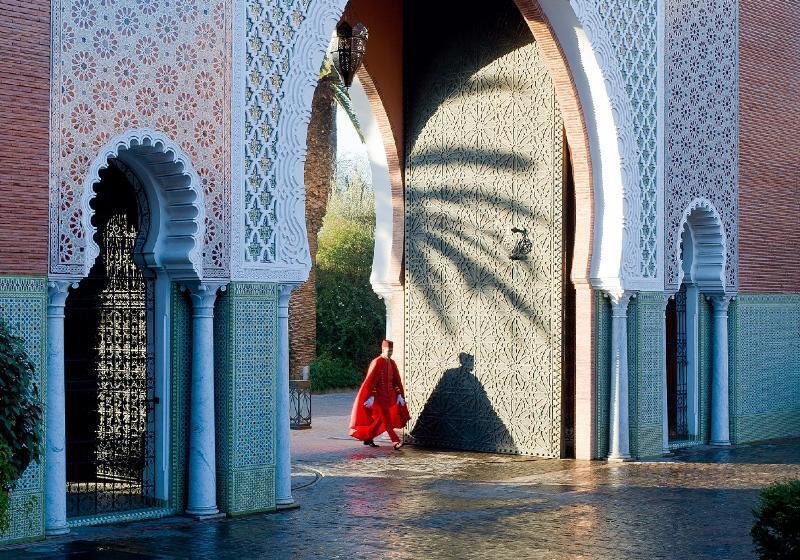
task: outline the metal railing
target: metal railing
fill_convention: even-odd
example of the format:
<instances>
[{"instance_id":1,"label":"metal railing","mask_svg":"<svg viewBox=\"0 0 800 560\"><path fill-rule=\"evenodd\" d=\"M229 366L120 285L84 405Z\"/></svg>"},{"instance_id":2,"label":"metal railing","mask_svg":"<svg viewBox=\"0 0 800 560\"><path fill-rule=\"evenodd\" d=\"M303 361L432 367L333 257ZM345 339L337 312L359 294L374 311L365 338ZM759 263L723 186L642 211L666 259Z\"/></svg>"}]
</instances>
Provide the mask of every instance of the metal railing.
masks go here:
<instances>
[{"instance_id":1,"label":"metal railing","mask_svg":"<svg viewBox=\"0 0 800 560\"><path fill-rule=\"evenodd\" d=\"M310 380L290 380L289 384L290 398L290 429L307 429L311 428L311 384Z\"/></svg>"}]
</instances>

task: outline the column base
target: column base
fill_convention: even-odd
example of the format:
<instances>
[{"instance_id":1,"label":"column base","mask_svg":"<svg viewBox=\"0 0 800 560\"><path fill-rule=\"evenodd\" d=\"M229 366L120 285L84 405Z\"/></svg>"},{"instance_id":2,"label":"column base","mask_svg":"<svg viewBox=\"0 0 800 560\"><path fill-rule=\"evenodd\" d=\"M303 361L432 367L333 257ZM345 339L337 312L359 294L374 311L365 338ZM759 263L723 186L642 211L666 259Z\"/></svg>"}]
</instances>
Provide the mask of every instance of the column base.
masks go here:
<instances>
[{"instance_id":1,"label":"column base","mask_svg":"<svg viewBox=\"0 0 800 560\"><path fill-rule=\"evenodd\" d=\"M281 504L276 504L276 510L279 511L291 510L300 508L300 504L295 501L290 502L292 503L285 503L287 504L279 503Z\"/></svg>"},{"instance_id":2,"label":"column base","mask_svg":"<svg viewBox=\"0 0 800 560\"><path fill-rule=\"evenodd\" d=\"M607 462L612 463L617 463L630 462L634 460L631 457L626 455L627 456L610 456L606 458Z\"/></svg>"},{"instance_id":3,"label":"column base","mask_svg":"<svg viewBox=\"0 0 800 560\"><path fill-rule=\"evenodd\" d=\"M711 441L710 440L709 445L717 447L727 447L731 446L731 442L728 440L724 441Z\"/></svg>"},{"instance_id":4,"label":"column base","mask_svg":"<svg viewBox=\"0 0 800 560\"><path fill-rule=\"evenodd\" d=\"M219 512L218 508L214 507L215 508L210 508L188 509L185 511L185 515L199 520L211 519L223 517L226 515Z\"/></svg>"},{"instance_id":5,"label":"column base","mask_svg":"<svg viewBox=\"0 0 800 560\"><path fill-rule=\"evenodd\" d=\"M47 537L54 536L58 536L67 534L70 532L70 528L67 524L62 526L46 528L45 531L45 536Z\"/></svg>"}]
</instances>

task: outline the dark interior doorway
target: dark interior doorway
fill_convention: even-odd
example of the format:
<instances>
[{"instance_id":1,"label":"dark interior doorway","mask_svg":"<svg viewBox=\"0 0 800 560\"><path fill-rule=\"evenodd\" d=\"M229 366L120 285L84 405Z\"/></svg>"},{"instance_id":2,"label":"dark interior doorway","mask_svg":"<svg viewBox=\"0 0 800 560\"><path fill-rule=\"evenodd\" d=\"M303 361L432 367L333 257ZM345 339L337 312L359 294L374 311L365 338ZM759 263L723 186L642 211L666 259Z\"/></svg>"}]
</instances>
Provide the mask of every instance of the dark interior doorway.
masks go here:
<instances>
[{"instance_id":1,"label":"dark interior doorway","mask_svg":"<svg viewBox=\"0 0 800 560\"><path fill-rule=\"evenodd\" d=\"M686 311L687 295L686 286L683 285L673 298L669 300L666 311L666 358L667 388L668 434L670 441L685 440L689 438L687 407L688 377L687 334L687 326Z\"/></svg>"},{"instance_id":2,"label":"dark interior doorway","mask_svg":"<svg viewBox=\"0 0 800 560\"><path fill-rule=\"evenodd\" d=\"M576 221L575 210L575 192L572 163L565 134L564 145L567 149L564 150L563 238L563 276L564 298L562 324L563 331L562 342L562 412L562 458L575 458L575 416L576 332L576 291L571 279L574 249L574 238Z\"/></svg>"},{"instance_id":3,"label":"dark interior doorway","mask_svg":"<svg viewBox=\"0 0 800 560\"><path fill-rule=\"evenodd\" d=\"M136 176L119 160L111 160L95 187L94 212L95 238L100 252L90 273L68 299L65 311L65 379L67 482L67 511L69 518L157 506L155 498L154 367L152 334L154 302L153 283L138 256L149 226L149 210L144 192Z\"/></svg>"}]
</instances>

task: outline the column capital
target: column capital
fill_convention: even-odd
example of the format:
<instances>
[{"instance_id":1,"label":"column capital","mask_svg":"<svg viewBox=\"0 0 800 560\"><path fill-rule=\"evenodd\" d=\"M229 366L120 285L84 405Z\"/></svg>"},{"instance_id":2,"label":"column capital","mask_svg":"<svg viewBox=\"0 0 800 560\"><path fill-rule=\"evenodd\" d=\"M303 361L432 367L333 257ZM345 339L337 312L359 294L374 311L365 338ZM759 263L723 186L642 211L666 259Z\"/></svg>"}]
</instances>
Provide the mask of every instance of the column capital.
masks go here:
<instances>
[{"instance_id":1,"label":"column capital","mask_svg":"<svg viewBox=\"0 0 800 560\"><path fill-rule=\"evenodd\" d=\"M608 297L612 305L612 316L617 317L627 317L627 309L631 299L636 298L637 292L635 291L619 289L612 289L605 291L606 298Z\"/></svg>"},{"instance_id":2,"label":"column capital","mask_svg":"<svg viewBox=\"0 0 800 560\"><path fill-rule=\"evenodd\" d=\"M289 302L292 292L301 286L302 283L282 283L278 285L278 294L279 300L278 302L279 308L288 308Z\"/></svg>"},{"instance_id":3,"label":"column capital","mask_svg":"<svg viewBox=\"0 0 800 560\"><path fill-rule=\"evenodd\" d=\"M47 314L48 318L64 318L66 300L69 294L69 288L75 289L79 285L78 281L69 279L63 280L51 280L47 282L48 288L47 292L48 302Z\"/></svg>"},{"instance_id":4,"label":"column capital","mask_svg":"<svg viewBox=\"0 0 800 560\"><path fill-rule=\"evenodd\" d=\"M203 308L213 310L215 300L219 291L225 291L229 282L190 282L182 285L182 289L188 291L191 299L194 306L195 310Z\"/></svg>"},{"instance_id":5,"label":"column capital","mask_svg":"<svg viewBox=\"0 0 800 560\"><path fill-rule=\"evenodd\" d=\"M55 279L47 281L47 305L59 305L58 301L63 298L65 301L70 288L74 289L78 287L79 280L67 278L65 279ZM63 301L60 305L64 305Z\"/></svg>"},{"instance_id":6,"label":"column capital","mask_svg":"<svg viewBox=\"0 0 800 560\"><path fill-rule=\"evenodd\" d=\"M663 310L666 315L667 308L670 300L671 300L675 297L677 292L671 291L665 291L663 294Z\"/></svg>"},{"instance_id":7,"label":"column capital","mask_svg":"<svg viewBox=\"0 0 800 560\"><path fill-rule=\"evenodd\" d=\"M735 298L735 294L729 293L722 293L718 294L711 294L706 297L712 303L714 315L727 315L730 302Z\"/></svg>"},{"instance_id":8,"label":"column capital","mask_svg":"<svg viewBox=\"0 0 800 560\"><path fill-rule=\"evenodd\" d=\"M372 284L373 291L378 295L379 299L385 300L386 302L390 302L395 295L403 293L404 289L403 284L398 282L396 283L376 283Z\"/></svg>"}]
</instances>

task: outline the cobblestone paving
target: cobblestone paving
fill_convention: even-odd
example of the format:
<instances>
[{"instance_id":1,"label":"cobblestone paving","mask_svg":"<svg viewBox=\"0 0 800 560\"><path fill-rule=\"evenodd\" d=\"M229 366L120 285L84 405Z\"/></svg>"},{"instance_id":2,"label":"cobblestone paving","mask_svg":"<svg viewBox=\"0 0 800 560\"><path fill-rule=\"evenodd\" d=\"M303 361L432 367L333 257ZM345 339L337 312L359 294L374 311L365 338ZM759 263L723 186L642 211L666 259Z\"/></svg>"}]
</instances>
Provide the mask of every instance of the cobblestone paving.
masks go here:
<instances>
[{"instance_id":1,"label":"cobblestone paving","mask_svg":"<svg viewBox=\"0 0 800 560\"><path fill-rule=\"evenodd\" d=\"M666 459L619 464L550 460L406 448L396 453L387 445L371 450L341 436L343 415L320 406L312 431L295 434L294 495L302 507L278 513L202 522L181 518L75 530L68 537L0 550L0 559L83 558L164 558L387 559L427 558L600 559L653 559L754 558L749 532L758 489L775 480L800 477L800 439L726 449L697 448Z\"/></svg>"}]
</instances>

